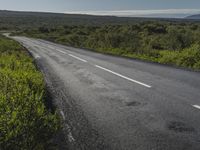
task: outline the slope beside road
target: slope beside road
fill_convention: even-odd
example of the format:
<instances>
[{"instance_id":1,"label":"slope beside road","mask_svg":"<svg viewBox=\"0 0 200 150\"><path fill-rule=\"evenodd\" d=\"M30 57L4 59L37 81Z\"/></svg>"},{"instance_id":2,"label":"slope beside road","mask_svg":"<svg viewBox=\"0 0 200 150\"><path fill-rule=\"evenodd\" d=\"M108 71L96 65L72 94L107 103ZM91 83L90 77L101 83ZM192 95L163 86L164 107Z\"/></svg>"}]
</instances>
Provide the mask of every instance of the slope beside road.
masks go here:
<instances>
[{"instance_id":1,"label":"slope beside road","mask_svg":"<svg viewBox=\"0 0 200 150\"><path fill-rule=\"evenodd\" d=\"M68 141L70 141L74 149L102 149L125 150L184 150L200 150L200 73L173 68L157 64L143 62L135 60L105 55L93 52L61 45L42 40L23 37L12 37L16 40L21 43L32 53L39 67L44 74L48 85L51 89L52 95L56 102L63 118L66 130L70 130L70 135L68 132Z\"/></svg>"}]
</instances>

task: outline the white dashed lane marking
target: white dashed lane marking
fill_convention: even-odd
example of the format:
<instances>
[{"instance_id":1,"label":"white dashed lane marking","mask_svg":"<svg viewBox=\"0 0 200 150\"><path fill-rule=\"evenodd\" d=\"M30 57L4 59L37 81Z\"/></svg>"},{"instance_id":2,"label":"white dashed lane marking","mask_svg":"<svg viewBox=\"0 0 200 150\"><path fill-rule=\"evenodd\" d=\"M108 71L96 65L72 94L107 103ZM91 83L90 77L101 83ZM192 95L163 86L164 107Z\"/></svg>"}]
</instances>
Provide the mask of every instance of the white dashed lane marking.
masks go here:
<instances>
[{"instance_id":1,"label":"white dashed lane marking","mask_svg":"<svg viewBox=\"0 0 200 150\"><path fill-rule=\"evenodd\" d=\"M83 62L87 62L87 61L81 58L71 54L67 54L70 56Z\"/></svg>"},{"instance_id":2,"label":"white dashed lane marking","mask_svg":"<svg viewBox=\"0 0 200 150\"><path fill-rule=\"evenodd\" d=\"M108 72L120 77L132 82L136 83L143 86L148 87L146 88L151 88L152 86L146 84L136 80L130 78L115 72L100 66L96 65L94 66Z\"/></svg>"},{"instance_id":3,"label":"white dashed lane marking","mask_svg":"<svg viewBox=\"0 0 200 150\"><path fill-rule=\"evenodd\" d=\"M123 75L108 69L100 66L98 65L93 65L96 67L103 70L113 74L117 76L127 80L138 84L144 86L148 88L149 88L153 87L149 85L133 79L125 76ZM66 54L74 58L83 62L87 62L87 60L85 60L79 57L72 54L69 54L61 50L55 49L56 50L59 52L64 53L62 54Z\"/></svg>"},{"instance_id":4,"label":"white dashed lane marking","mask_svg":"<svg viewBox=\"0 0 200 150\"><path fill-rule=\"evenodd\" d=\"M200 109L200 106L198 105L191 105L195 108Z\"/></svg>"},{"instance_id":5,"label":"white dashed lane marking","mask_svg":"<svg viewBox=\"0 0 200 150\"><path fill-rule=\"evenodd\" d=\"M60 50L56 50L64 54L68 54L65 52Z\"/></svg>"}]
</instances>

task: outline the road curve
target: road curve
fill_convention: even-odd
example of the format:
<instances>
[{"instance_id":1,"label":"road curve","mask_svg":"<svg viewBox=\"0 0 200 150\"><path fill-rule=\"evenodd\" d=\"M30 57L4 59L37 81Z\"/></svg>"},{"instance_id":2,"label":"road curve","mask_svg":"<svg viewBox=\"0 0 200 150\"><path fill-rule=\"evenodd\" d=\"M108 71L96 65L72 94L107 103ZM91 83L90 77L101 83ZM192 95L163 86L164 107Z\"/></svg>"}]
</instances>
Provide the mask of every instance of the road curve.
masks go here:
<instances>
[{"instance_id":1,"label":"road curve","mask_svg":"<svg viewBox=\"0 0 200 150\"><path fill-rule=\"evenodd\" d=\"M72 149L98 149L121 150L200 150L200 73L178 69L166 66L129 59L111 56L71 47L61 45L42 40L23 37L12 37L16 40L21 43L32 53L39 67L44 74L48 85L52 91L54 99L56 99L58 107L65 121L66 127L70 129L70 136L68 133L68 140L72 143L79 143Z\"/></svg>"}]
</instances>

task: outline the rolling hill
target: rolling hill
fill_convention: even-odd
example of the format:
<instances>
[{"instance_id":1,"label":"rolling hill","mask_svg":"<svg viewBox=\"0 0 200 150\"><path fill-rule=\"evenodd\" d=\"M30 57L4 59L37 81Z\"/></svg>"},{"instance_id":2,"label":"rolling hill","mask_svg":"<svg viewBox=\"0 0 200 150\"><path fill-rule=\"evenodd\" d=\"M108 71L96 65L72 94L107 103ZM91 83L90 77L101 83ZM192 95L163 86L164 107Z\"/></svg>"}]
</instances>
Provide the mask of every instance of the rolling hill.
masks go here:
<instances>
[{"instance_id":1,"label":"rolling hill","mask_svg":"<svg viewBox=\"0 0 200 150\"><path fill-rule=\"evenodd\" d=\"M146 18L126 17L106 16L85 15L75 14L54 13L40 12L27 12L0 10L0 30L14 30L38 27L44 26L49 27L54 27L66 25L88 25L97 26L101 25L118 24L130 24L142 22L147 21L153 21L157 20L162 21L182 21L182 19L178 19L150 18Z\"/></svg>"},{"instance_id":2,"label":"rolling hill","mask_svg":"<svg viewBox=\"0 0 200 150\"><path fill-rule=\"evenodd\" d=\"M141 21L141 18L131 18L125 17L105 16L84 15L74 14L69 14L55 13L35 12L26 12L14 11L0 10L0 30L12 29L21 28L44 26L49 26L70 25L92 25L113 24L124 24L133 22L137 21Z\"/></svg>"},{"instance_id":3,"label":"rolling hill","mask_svg":"<svg viewBox=\"0 0 200 150\"><path fill-rule=\"evenodd\" d=\"M197 15L192 15L185 18L187 19L193 19L200 20L200 14L195 14Z\"/></svg>"}]
</instances>

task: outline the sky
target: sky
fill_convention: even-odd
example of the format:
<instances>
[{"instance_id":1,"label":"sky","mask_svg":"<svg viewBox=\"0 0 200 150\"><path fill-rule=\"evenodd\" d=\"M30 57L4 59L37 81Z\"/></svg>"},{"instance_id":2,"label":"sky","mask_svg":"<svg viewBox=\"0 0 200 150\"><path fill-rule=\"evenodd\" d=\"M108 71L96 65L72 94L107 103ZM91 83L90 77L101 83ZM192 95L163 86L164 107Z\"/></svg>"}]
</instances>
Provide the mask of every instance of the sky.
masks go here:
<instances>
[{"instance_id":1,"label":"sky","mask_svg":"<svg viewBox=\"0 0 200 150\"><path fill-rule=\"evenodd\" d=\"M154 16L158 16L168 17L172 16L179 17L183 17L192 14L196 14L200 13L200 0L0 0L0 10L9 10L32 11L50 12L71 13L93 14L98 15L105 15L128 16L145 16L149 17Z\"/></svg>"}]
</instances>

